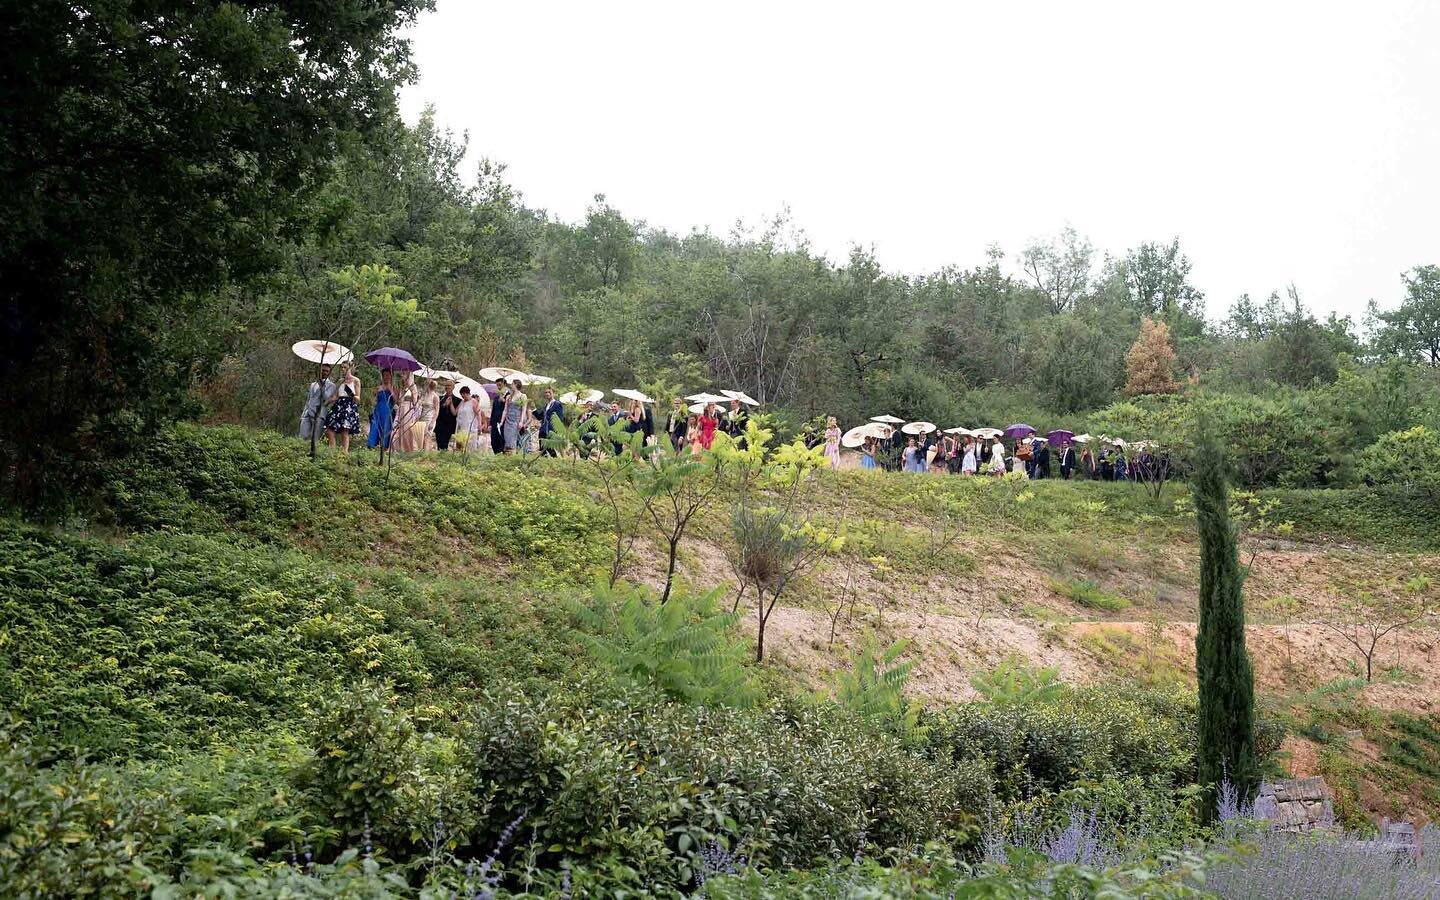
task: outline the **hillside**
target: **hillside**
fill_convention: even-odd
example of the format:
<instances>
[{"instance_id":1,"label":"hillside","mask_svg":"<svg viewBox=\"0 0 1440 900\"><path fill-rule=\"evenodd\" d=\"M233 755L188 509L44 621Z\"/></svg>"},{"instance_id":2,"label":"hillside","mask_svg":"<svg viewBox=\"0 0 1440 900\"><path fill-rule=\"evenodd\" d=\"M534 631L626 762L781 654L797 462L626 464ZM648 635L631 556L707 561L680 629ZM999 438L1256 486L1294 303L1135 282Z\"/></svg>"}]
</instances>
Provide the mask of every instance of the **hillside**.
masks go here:
<instances>
[{"instance_id":1,"label":"hillside","mask_svg":"<svg viewBox=\"0 0 1440 900\"><path fill-rule=\"evenodd\" d=\"M381 468L370 455L308 457L300 441L231 427L176 426L143 454L108 468L97 486L105 502L95 513L42 527L7 519L1 528L6 628L0 638L0 694L20 733L45 744L76 744L116 771L116 783L170 785L190 821L177 845L214 833L206 812L220 804L253 853L283 858L303 844L343 846L344 826L324 837L307 813L315 724L354 704L397 704L409 726L434 739L420 768L467 757L478 710L512 710L519 731L632 700L608 698L574 616L612 556L611 514L592 466L576 460L412 457ZM1192 686L1197 544L1182 485L1171 485L1158 503L1128 484L999 481L845 471L815 473L815 515L846 540L784 596L770 623L765 663L744 668L759 691L783 707L812 692L828 693L862 647L907 639L908 693L930 709L926 757L955 741L943 788L966 813L945 827L974 835L977 796L1047 796L1073 804L1079 778L1140 779L1160 792L1116 821L1170 817L1189 758L1185 696ZM1382 643L1372 684L1357 676L1359 656L1314 621L1356 594L1403 597L1432 590L1440 551L1425 509L1362 490L1265 492L1239 498L1249 508L1251 647L1267 734L1287 733L1271 771L1326 775L1344 822L1362 828L1379 815L1427 820L1440 811L1440 655L1433 630L1402 630ZM994 755L998 708L980 702L970 680L1018 655L1028 667L1054 666L1086 712L1072 762L1048 775L1031 749L1017 758L1023 783ZM735 598L729 499L722 495L700 514L680 548L679 595L715 590L723 608ZM661 587L666 559L659 536L643 530L623 573L629 581ZM487 799L469 837L446 846L489 846L526 802ZM421 836L384 830L391 812L361 804L366 836L398 852ZM761 738L771 726L738 712L727 728L779 747L805 736ZM440 804L424 816L444 818L449 790L424 782L406 802ZM867 730L846 738L847 755L874 740L876 765L898 765ZM731 650L743 659L755 627L745 605ZM895 823L894 841L923 839L932 825ZM804 862L800 847L766 851L772 862ZM791 767L818 751L798 744L782 754ZM907 791L929 789L919 768L903 778ZM776 840L798 840L792 827L772 823ZM965 746L985 748L981 771ZM366 700L375 684L390 701ZM837 719L822 731L849 733Z\"/></svg>"}]
</instances>

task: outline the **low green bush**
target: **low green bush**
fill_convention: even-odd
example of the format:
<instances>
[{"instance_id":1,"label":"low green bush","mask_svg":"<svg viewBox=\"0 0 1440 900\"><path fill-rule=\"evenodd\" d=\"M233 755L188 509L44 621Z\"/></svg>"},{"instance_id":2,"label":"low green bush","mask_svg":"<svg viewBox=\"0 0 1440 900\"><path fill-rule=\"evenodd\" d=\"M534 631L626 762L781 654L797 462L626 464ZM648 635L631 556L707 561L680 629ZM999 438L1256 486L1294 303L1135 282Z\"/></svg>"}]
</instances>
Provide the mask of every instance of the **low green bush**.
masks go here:
<instances>
[{"instance_id":1,"label":"low green bush","mask_svg":"<svg viewBox=\"0 0 1440 900\"><path fill-rule=\"evenodd\" d=\"M1127 608L1131 605L1129 601L1118 595L1104 590L1092 581L1072 579L1061 580L1052 578L1048 584L1051 590L1085 608L1107 611L1118 611Z\"/></svg>"},{"instance_id":2,"label":"low green bush","mask_svg":"<svg viewBox=\"0 0 1440 900\"><path fill-rule=\"evenodd\" d=\"M551 869L567 858L586 867L607 892L649 883L686 887L696 877L701 849L715 844L767 867L805 866L835 854L850 855L864 841L879 850L971 835L989 800L989 775L976 760L956 759L937 764L828 704L746 710L688 707L656 702L654 695L587 684L539 696L499 691L475 708L470 728L471 766L487 799L489 828L477 845L493 843L501 826L521 818L543 852L540 862Z\"/></svg>"},{"instance_id":3,"label":"low green bush","mask_svg":"<svg viewBox=\"0 0 1440 900\"><path fill-rule=\"evenodd\" d=\"M1014 801L1044 792L1058 793L1083 780L1131 776L1160 781L1178 787L1194 780L1193 734L1195 709L1193 694L1127 685L1074 688L1054 700L1021 705L963 704L935 715L928 740L932 755L957 762L983 757L988 762L998 797Z\"/></svg>"}]
</instances>

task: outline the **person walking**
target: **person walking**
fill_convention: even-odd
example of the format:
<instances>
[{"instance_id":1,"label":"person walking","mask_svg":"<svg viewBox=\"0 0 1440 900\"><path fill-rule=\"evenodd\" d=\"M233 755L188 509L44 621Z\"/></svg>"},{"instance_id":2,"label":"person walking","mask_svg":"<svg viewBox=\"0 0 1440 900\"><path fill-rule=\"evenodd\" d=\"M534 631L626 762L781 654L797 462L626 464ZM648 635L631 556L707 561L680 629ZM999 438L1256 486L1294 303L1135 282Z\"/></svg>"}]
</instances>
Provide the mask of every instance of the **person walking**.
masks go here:
<instances>
[{"instance_id":1,"label":"person walking","mask_svg":"<svg viewBox=\"0 0 1440 900\"><path fill-rule=\"evenodd\" d=\"M502 455L505 451L504 426L505 410L505 401L508 390L506 383L503 378L497 377L494 382L494 393L491 399L491 406L489 422L489 427L491 448L494 455Z\"/></svg>"},{"instance_id":2,"label":"person walking","mask_svg":"<svg viewBox=\"0 0 1440 900\"><path fill-rule=\"evenodd\" d=\"M401 373L397 399L395 423L395 435L393 442L401 452L411 452L416 449L414 427L419 421L418 397L412 371L406 371Z\"/></svg>"},{"instance_id":3,"label":"person walking","mask_svg":"<svg viewBox=\"0 0 1440 900\"><path fill-rule=\"evenodd\" d=\"M434 434L436 449L442 452L449 451L451 439L455 432L461 399L455 392L454 382L447 379L443 393L439 399Z\"/></svg>"},{"instance_id":4,"label":"person walking","mask_svg":"<svg viewBox=\"0 0 1440 900\"><path fill-rule=\"evenodd\" d=\"M689 425L694 416L689 416L682 399L676 398L668 420L666 429L672 449L678 454L685 447L689 430Z\"/></svg>"},{"instance_id":5,"label":"person walking","mask_svg":"<svg viewBox=\"0 0 1440 900\"><path fill-rule=\"evenodd\" d=\"M420 434L418 449L425 451L434 449L434 432L439 404L439 394L435 386L434 378L425 380L425 384L419 398Z\"/></svg>"},{"instance_id":6,"label":"person walking","mask_svg":"<svg viewBox=\"0 0 1440 900\"><path fill-rule=\"evenodd\" d=\"M513 390L505 399L503 426L504 452L508 454L513 453L520 447L520 434L529 405L528 397L524 394L521 379L512 379Z\"/></svg>"},{"instance_id":7,"label":"person walking","mask_svg":"<svg viewBox=\"0 0 1440 900\"><path fill-rule=\"evenodd\" d=\"M1062 444L1060 452L1059 466L1062 480L1071 480L1076 465L1076 461L1074 447L1071 442L1067 441Z\"/></svg>"},{"instance_id":8,"label":"person walking","mask_svg":"<svg viewBox=\"0 0 1440 900\"><path fill-rule=\"evenodd\" d=\"M318 437L318 430L323 430L328 410L337 395L338 387L330 378L332 368L330 364L321 365L318 378L309 384L305 404L301 413L299 436L307 442Z\"/></svg>"},{"instance_id":9,"label":"person walking","mask_svg":"<svg viewBox=\"0 0 1440 900\"><path fill-rule=\"evenodd\" d=\"M557 457L557 453L553 446L546 446L555 432L557 424L563 425L564 417L564 405L555 395L553 388L547 386L544 392L545 404L540 415L539 428L539 437L542 455Z\"/></svg>"},{"instance_id":10,"label":"person walking","mask_svg":"<svg viewBox=\"0 0 1440 900\"><path fill-rule=\"evenodd\" d=\"M699 441L702 448L706 450L711 449L716 431L719 426L719 408L712 401L704 407L699 423L700 427L700 434Z\"/></svg>"},{"instance_id":11,"label":"person walking","mask_svg":"<svg viewBox=\"0 0 1440 900\"><path fill-rule=\"evenodd\" d=\"M467 454L478 435L478 405L468 386L461 386L459 393L459 401L456 405L454 427L452 441L458 453Z\"/></svg>"},{"instance_id":12,"label":"person walking","mask_svg":"<svg viewBox=\"0 0 1440 900\"><path fill-rule=\"evenodd\" d=\"M977 448L974 442L967 438L965 442L961 470L962 475L972 476L976 474L978 470Z\"/></svg>"},{"instance_id":13,"label":"person walking","mask_svg":"<svg viewBox=\"0 0 1440 900\"><path fill-rule=\"evenodd\" d=\"M1051 456L1048 441L1036 441L1036 447L1034 451L1034 477L1041 479L1047 479L1051 477Z\"/></svg>"},{"instance_id":14,"label":"person walking","mask_svg":"<svg viewBox=\"0 0 1440 900\"><path fill-rule=\"evenodd\" d=\"M842 436L836 417L831 416L827 418L827 426L825 432L824 452L832 471L838 470L840 463L840 443Z\"/></svg>"},{"instance_id":15,"label":"person walking","mask_svg":"<svg viewBox=\"0 0 1440 900\"><path fill-rule=\"evenodd\" d=\"M342 379L338 386L337 395L326 419L327 444L333 448L336 442L336 435L340 434L340 440L343 451L348 453L352 436L360 433L360 423L358 402L362 388L360 380L354 373L354 363L348 361L342 364Z\"/></svg>"},{"instance_id":16,"label":"person walking","mask_svg":"<svg viewBox=\"0 0 1440 900\"><path fill-rule=\"evenodd\" d=\"M999 437L995 437L990 449L990 466L989 470L991 475L997 477L1002 477L1005 473L1005 448Z\"/></svg>"}]
</instances>

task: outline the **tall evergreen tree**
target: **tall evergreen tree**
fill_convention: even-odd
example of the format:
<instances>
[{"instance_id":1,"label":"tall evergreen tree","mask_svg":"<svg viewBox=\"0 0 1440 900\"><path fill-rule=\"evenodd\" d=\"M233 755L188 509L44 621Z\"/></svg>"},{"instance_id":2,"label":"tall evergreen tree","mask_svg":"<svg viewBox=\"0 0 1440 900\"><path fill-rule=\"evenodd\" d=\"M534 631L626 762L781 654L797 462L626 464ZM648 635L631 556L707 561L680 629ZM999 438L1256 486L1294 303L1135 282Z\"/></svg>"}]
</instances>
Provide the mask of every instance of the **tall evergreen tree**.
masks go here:
<instances>
[{"instance_id":1,"label":"tall evergreen tree","mask_svg":"<svg viewBox=\"0 0 1440 900\"><path fill-rule=\"evenodd\" d=\"M1229 513L1224 453L1207 422L1201 422L1193 478L1193 496L1201 547L1198 631L1196 641L1196 663L1199 691L1198 782L1217 787L1205 809L1211 819L1217 813L1218 785L1228 777L1242 803L1252 799L1257 788L1258 768L1255 753L1253 675L1246 648L1242 577L1238 560L1236 530Z\"/></svg>"}]
</instances>

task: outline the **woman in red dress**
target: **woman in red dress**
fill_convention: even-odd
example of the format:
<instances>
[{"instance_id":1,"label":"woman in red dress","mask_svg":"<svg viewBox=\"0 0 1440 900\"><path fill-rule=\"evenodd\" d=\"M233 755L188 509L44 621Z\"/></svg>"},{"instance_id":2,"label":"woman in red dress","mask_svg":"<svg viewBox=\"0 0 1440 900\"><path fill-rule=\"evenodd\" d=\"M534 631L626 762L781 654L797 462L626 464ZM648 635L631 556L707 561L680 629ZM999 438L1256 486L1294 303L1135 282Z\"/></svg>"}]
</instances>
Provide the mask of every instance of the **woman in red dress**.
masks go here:
<instances>
[{"instance_id":1,"label":"woman in red dress","mask_svg":"<svg viewBox=\"0 0 1440 900\"><path fill-rule=\"evenodd\" d=\"M715 433L719 424L719 418L718 407L713 403L708 403L704 409L699 422L700 428L699 444L706 450L711 448Z\"/></svg>"}]
</instances>

